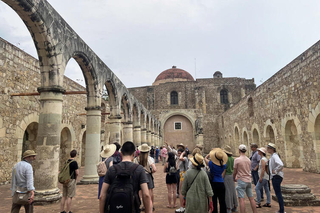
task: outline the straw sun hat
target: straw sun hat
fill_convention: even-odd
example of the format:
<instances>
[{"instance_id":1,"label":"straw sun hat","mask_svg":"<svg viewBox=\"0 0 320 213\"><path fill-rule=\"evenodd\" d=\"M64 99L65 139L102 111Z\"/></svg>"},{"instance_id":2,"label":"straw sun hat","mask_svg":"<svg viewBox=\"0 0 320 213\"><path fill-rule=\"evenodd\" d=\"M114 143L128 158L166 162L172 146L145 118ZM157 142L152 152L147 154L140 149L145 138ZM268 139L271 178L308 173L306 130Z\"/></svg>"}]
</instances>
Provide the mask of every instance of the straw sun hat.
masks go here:
<instances>
[{"instance_id":1,"label":"straw sun hat","mask_svg":"<svg viewBox=\"0 0 320 213\"><path fill-rule=\"evenodd\" d=\"M262 147L263 148L259 148L258 151L260 151L265 154L266 154L267 151L266 148Z\"/></svg>"},{"instance_id":2,"label":"straw sun hat","mask_svg":"<svg viewBox=\"0 0 320 213\"><path fill-rule=\"evenodd\" d=\"M183 143L181 143L177 145L177 149L179 149L180 146L182 148L185 149L185 145L184 147Z\"/></svg>"},{"instance_id":3,"label":"straw sun hat","mask_svg":"<svg viewBox=\"0 0 320 213\"><path fill-rule=\"evenodd\" d=\"M139 147L140 152L149 152L151 148L146 144L145 143L140 146Z\"/></svg>"},{"instance_id":4,"label":"straw sun hat","mask_svg":"<svg viewBox=\"0 0 320 213\"><path fill-rule=\"evenodd\" d=\"M276 145L272 143L270 143L269 142L268 147L275 149L276 149Z\"/></svg>"},{"instance_id":5,"label":"straw sun hat","mask_svg":"<svg viewBox=\"0 0 320 213\"><path fill-rule=\"evenodd\" d=\"M228 156L227 155L223 150L219 148L216 148L212 150L211 151L209 154L212 162L217 165L220 166L221 166L226 164L228 160Z\"/></svg>"},{"instance_id":6,"label":"straw sun hat","mask_svg":"<svg viewBox=\"0 0 320 213\"><path fill-rule=\"evenodd\" d=\"M230 146L228 145L226 145L223 151L227 154L233 155L231 154L233 154Z\"/></svg>"},{"instance_id":7,"label":"straw sun hat","mask_svg":"<svg viewBox=\"0 0 320 213\"><path fill-rule=\"evenodd\" d=\"M203 163L203 156L198 153L196 153L195 156L191 157L190 160L191 161L193 165L198 166L202 165Z\"/></svg>"},{"instance_id":8,"label":"straw sun hat","mask_svg":"<svg viewBox=\"0 0 320 213\"><path fill-rule=\"evenodd\" d=\"M111 156L115 153L116 149L117 148L115 144L109 144L105 146L104 149L100 154L101 157L103 158L107 158Z\"/></svg>"},{"instance_id":9,"label":"straw sun hat","mask_svg":"<svg viewBox=\"0 0 320 213\"><path fill-rule=\"evenodd\" d=\"M37 155L34 150L26 150L23 154L23 159L31 156L36 156Z\"/></svg>"}]
</instances>

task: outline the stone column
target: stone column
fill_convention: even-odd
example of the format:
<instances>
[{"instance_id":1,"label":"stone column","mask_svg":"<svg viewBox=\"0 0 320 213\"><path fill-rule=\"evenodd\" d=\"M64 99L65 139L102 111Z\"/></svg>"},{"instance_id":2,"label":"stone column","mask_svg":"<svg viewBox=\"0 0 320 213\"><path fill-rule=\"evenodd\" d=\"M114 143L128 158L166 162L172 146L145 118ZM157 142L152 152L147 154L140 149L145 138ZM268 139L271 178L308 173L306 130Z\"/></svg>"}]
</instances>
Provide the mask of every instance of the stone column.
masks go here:
<instances>
[{"instance_id":1,"label":"stone column","mask_svg":"<svg viewBox=\"0 0 320 213\"><path fill-rule=\"evenodd\" d=\"M35 204L38 205L53 203L58 201L62 198L60 192L59 194L58 181L59 161L61 133L62 105L63 99L61 94L65 91L61 88L38 88L40 95L40 110L38 130L37 141L37 149L36 147L37 158L34 162L34 183L36 191L35 192Z\"/></svg>"},{"instance_id":2,"label":"stone column","mask_svg":"<svg viewBox=\"0 0 320 213\"><path fill-rule=\"evenodd\" d=\"M136 146L140 146L141 144L141 127L139 126L135 126L134 129L133 141Z\"/></svg>"},{"instance_id":3,"label":"stone column","mask_svg":"<svg viewBox=\"0 0 320 213\"><path fill-rule=\"evenodd\" d=\"M111 144L117 142L120 144L121 144L121 137L120 139L121 131L121 116L119 115L117 116L110 116L109 119L109 124L110 138L110 142Z\"/></svg>"},{"instance_id":4,"label":"stone column","mask_svg":"<svg viewBox=\"0 0 320 213\"><path fill-rule=\"evenodd\" d=\"M133 132L133 126L132 122L126 122L128 123L124 123L123 126L123 132L124 142L129 141L133 142L133 137L134 139Z\"/></svg>"},{"instance_id":5,"label":"stone column","mask_svg":"<svg viewBox=\"0 0 320 213\"><path fill-rule=\"evenodd\" d=\"M204 145L203 142L203 134L198 134L196 140L198 145L199 144L203 146Z\"/></svg>"},{"instance_id":6,"label":"stone column","mask_svg":"<svg viewBox=\"0 0 320 213\"><path fill-rule=\"evenodd\" d=\"M156 135L156 146L160 146L159 141L159 135Z\"/></svg>"},{"instance_id":7,"label":"stone column","mask_svg":"<svg viewBox=\"0 0 320 213\"><path fill-rule=\"evenodd\" d=\"M147 129L141 129L141 144L146 143L147 143Z\"/></svg>"},{"instance_id":8,"label":"stone column","mask_svg":"<svg viewBox=\"0 0 320 213\"><path fill-rule=\"evenodd\" d=\"M155 133L151 132L151 146L154 146L155 139L154 141L155 137L154 139L154 134Z\"/></svg>"},{"instance_id":9,"label":"stone column","mask_svg":"<svg viewBox=\"0 0 320 213\"><path fill-rule=\"evenodd\" d=\"M149 147L151 144L151 131L147 131L147 142L146 142L148 145Z\"/></svg>"},{"instance_id":10,"label":"stone column","mask_svg":"<svg viewBox=\"0 0 320 213\"><path fill-rule=\"evenodd\" d=\"M101 125L101 112L100 107L95 107L97 108L86 108L87 112L87 126L86 133L85 156L85 166L84 175L81 181L82 184L87 184L98 183L99 181L99 177L97 173L96 166L99 162L100 158L100 153L101 147L100 147Z\"/></svg>"}]
</instances>

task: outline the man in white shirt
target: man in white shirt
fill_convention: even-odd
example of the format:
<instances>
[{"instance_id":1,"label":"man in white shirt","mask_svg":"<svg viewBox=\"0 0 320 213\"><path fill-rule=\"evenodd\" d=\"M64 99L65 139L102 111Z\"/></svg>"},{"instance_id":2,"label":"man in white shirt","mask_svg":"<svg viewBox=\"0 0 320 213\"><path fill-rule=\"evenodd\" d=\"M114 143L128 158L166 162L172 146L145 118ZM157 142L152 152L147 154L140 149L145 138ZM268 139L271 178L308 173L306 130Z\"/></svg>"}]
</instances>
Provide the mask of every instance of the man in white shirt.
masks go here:
<instances>
[{"instance_id":1,"label":"man in white shirt","mask_svg":"<svg viewBox=\"0 0 320 213\"><path fill-rule=\"evenodd\" d=\"M276 152L276 145L272 143L269 143L267 147L267 150L268 152L271 156L269 160L269 164L270 178L272 180L272 184L279 203L279 209L278 213L284 213L284 206L283 199L281 191L281 183L283 179L283 163L280 158L278 154Z\"/></svg>"},{"instance_id":2,"label":"man in white shirt","mask_svg":"<svg viewBox=\"0 0 320 213\"><path fill-rule=\"evenodd\" d=\"M23 160L19 162L13 167L12 174L11 188L12 192L13 199L11 213L19 213L20 209L23 205L26 213L32 213L33 211L33 205L35 186L34 188L33 174L33 170L31 165L36 158L36 153L32 150L28 150L23 153ZM20 196L24 196L24 195L28 197L28 202L24 203L24 201L19 201L18 198Z\"/></svg>"}]
</instances>

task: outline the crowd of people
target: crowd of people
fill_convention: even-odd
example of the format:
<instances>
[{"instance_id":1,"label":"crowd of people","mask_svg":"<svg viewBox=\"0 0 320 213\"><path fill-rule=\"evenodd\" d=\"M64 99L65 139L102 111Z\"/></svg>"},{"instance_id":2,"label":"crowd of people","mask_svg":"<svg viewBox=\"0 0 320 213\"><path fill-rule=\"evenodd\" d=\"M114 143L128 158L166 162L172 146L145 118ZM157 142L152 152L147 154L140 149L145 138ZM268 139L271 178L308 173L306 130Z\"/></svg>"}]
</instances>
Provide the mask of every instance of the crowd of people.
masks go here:
<instances>
[{"instance_id":1,"label":"crowd of people","mask_svg":"<svg viewBox=\"0 0 320 213\"><path fill-rule=\"evenodd\" d=\"M238 153L232 153L230 145L222 148L213 148L208 155L204 155L202 145L197 145L190 154L188 147L181 144L176 145L176 148L166 143L161 147L150 147L146 144L136 147L133 143L128 141L121 145L117 143L106 145L100 153L101 161L97 166L99 176L99 183L98 196L100 213L111 212L139 212L144 211L148 213L155 211L153 190L155 186L153 175L157 171L156 164L161 163L166 174L165 181L167 186L168 198L167 208L173 208L177 212L195 213L216 212L225 213L238 212L238 206L241 213L245 213L245 197L248 197L253 213L257 212L258 208L271 207L270 179L279 203L279 212L284 213L283 199L281 192L281 183L283 179L283 164L276 150L276 145L272 143L268 144L267 148L259 147L255 144L251 144L251 155L249 159L246 154L249 150L245 145L241 144L238 149ZM36 153L28 149L23 155L23 160L14 166L12 176L12 193L13 199L12 212L18 212L23 205L27 213L33 212L33 205L34 194L32 162L36 159ZM68 173L68 181L63 182L63 197L61 203L61 213L71 213L71 202L76 190L76 181L78 174L78 163L74 160L77 154L76 150L71 150L70 157L65 163ZM256 199L253 195L252 180L255 186ZM267 200L263 205L264 193ZM269 152L270 156L268 161L267 156ZM235 154L240 154L236 159Z\"/></svg>"}]
</instances>

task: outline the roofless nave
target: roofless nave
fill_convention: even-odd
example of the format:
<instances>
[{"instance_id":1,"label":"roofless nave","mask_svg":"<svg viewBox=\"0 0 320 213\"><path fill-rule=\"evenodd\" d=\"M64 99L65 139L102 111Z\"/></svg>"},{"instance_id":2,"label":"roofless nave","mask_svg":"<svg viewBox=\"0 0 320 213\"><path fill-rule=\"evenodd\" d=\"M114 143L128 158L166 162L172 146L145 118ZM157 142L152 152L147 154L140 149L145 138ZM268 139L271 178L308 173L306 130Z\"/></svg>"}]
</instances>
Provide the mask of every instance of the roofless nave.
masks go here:
<instances>
[{"instance_id":1,"label":"roofless nave","mask_svg":"<svg viewBox=\"0 0 320 213\"><path fill-rule=\"evenodd\" d=\"M212 78L204 79L194 79L184 70L174 67L160 74L152 86L127 89L115 75L84 42L46 1L3 0L13 8L25 23L31 34L37 50L39 62L5 41L0 40L1 99L0 112L0 147L7 155L0 155L0 183L10 180L12 166L18 161L25 146L33 146L39 154L35 167L35 185L40 201L54 201L59 199L57 180L59 161L63 160L66 153L73 147L83 153L79 161L84 161L85 169L84 182L89 182L97 178L95 166L98 161L101 144L109 142L131 140L138 144L145 142L159 146L165 140L171 143L185 142L191 148L197 143L203 143L207 151L216 146L231 145L234 149L241 143L248 144L254 142L262 146L269 142L276 143L284 163L289 167L301 167L310 172L320 172L320 111L319 60L320 46L319 41L256 89L253 79L223 78L222 73L216 72ZM87 95L64 95L66 91L84 91L82 87L63 76L66 65L71 58L75 59L80 66L85 78ZM37 87L41 97L10 97L11 93L34 92ZM109 98L108 103L101 98L103 86L107 89Z\"/></svg>"}]
</instances>

